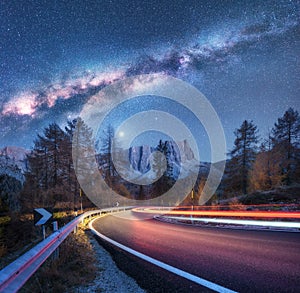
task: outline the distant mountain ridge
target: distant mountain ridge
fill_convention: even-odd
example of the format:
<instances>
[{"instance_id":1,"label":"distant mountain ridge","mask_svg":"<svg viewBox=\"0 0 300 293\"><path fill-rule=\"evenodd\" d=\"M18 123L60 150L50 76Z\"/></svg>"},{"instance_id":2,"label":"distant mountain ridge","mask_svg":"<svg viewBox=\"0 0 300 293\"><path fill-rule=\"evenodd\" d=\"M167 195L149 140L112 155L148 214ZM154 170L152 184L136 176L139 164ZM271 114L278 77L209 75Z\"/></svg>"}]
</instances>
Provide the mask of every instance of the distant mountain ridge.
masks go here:
<instances>
[{"instance_id":1,"label":"distant mountain ridge","mask_svg":"<svg viewBox=\"0 0 300 293\"><path fill-rule=\"evenodd\" d=\"M0 175L5 174L15 178L21 182L23 183L25 179L24 177L24 173L27 169L27 155L29 151L21 147L11 146L7 146L1 149L0 150Z\"/></svg>"}]
</instances>

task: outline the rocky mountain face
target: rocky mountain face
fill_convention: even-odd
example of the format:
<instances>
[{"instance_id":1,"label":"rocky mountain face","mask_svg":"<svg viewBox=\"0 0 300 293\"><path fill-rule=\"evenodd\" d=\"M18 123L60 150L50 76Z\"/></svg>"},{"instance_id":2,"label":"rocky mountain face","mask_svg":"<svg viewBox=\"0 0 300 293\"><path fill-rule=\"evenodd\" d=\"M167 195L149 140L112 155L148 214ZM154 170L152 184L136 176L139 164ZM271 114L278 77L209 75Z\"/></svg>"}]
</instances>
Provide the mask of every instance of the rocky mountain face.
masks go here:
<instances>
[{"instance_id":1,"label":"rocky mountain face","mask_svg":"<svg viewBox=\"0 0 300 293\"><path fill-rule=\"evenodd\" d=\"M24 148L12 146L8 146L1 149L0 150L0 175L3 174L13 177L23 183L24 181L24 173L27 168L27 160L26 155L30 152Z\"/></svg>"},{"instance_id":2,"label":"rocky mountain face","mask_svg":"<svg viewBox=\"0 0 300 293\"><path fill-rule=\"evenodd\" d=\"M126 174L126 178L142 180L143 179L155 179L157 174L151 167L151 161L153 158L152 154L157 150L156 148L148 145L143 145L141 146L133 146L126 150L119 150L115 153L115 157L118 169L122 174ZM191 175L193 173L205 177L208 175L211 168L218 169L212 164L208 162L199 162L196 158L192 149L187 140L177 142L171 141L164 142L169 159L169 162L172 167L172 175L174 179L179 178L184 178ZM103 154L97 154L96 159L99 169L105 168L105 160L103 160Z\"/></svg>"},{"instance_id":3,"label":"rocky mountain face","mask_svg":"<svg viewBox=\"0 0 300 293\"><path fill-rule=\"evenodd\" d=\"M142 145L144 146L135 146L130 148L129 151L129 160L130 164L134 170L138 171L143 174L147 173L150 169L150 159L151 153L156 149L152 147L147 145Z\"/></svg>"},{"instance_id":4,"label":"rocky mountain face","mask_svg":"<svg viewBox=\"0 0 300 293\"><path fill-rule=\"evenodd\" d=\"M194 154L187 140L185 140L183 141L177 142L178 148L178 150L181 154L181 161L184 162L189 161L195 159ZM177 149L176 147L175 149Z\"/></svg>"},{"instance_id":5,"label":"rocky mountain face","mask_svg":"<svg viewBox=\"0 0 300 293\"><path fill-rule=\"evenodd\" d=\"M185 165L193 161L196 165L194 154L187 140L186 140L175 143L174 141L169 141L165 142L166 150L168 154L170 162L173 166L174 173L179 173L181 168L183 164ZM146 145L143 146L134 146L129 149L129 161L131 165L134 170L140 172L141 174L145 174L151 169L150 160L151 154L157 149ZM198 164L199 167L199 161Z\"/></svg>"}]
</instances>

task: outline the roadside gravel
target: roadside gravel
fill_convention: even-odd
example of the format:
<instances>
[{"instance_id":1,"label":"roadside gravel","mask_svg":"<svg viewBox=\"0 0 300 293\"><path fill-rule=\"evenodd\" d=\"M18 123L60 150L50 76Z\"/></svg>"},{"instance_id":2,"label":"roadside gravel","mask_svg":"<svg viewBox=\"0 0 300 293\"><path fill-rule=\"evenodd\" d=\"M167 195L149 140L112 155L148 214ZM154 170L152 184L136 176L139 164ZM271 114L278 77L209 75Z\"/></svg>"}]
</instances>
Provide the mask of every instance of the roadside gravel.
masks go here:
<instances>
[{"instance_id":1,"label":"roadside gravel","mask_svg":"<svg viewBox=\"0 0 300 293\"><path fill-rule=\"evenodd\" d=\"M91 234L89 231L88 234L92 247L95 252L97 261L96 265L98 273L94 281L90 285L80 287L75 289L75 292L80 293L89 293L108 292L125 293L130 292L141 293L146 292L138 286L134 279L133 279L118 269L115 263L112 259L109 253L101 246L99 244Z\"/></svg>"}]
</instances>

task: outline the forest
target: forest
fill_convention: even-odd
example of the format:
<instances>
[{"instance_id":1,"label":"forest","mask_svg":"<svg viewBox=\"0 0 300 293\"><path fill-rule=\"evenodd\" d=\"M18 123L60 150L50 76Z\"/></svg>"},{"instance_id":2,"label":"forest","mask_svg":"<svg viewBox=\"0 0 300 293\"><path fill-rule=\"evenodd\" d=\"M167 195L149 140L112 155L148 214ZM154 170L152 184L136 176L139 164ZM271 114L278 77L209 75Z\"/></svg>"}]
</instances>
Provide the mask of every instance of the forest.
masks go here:
<instances>
[{"instance_id":1,"label":"forest","mask_svg":"<svg viewBox=\"0 0 300 293\"><path fill-rule=\"evenodd\" d=\"M80 118L68 122L66 128L62 129L54 122L44 129L43 133L37 136L34 142L34 146L27 156L27 169L24 174L25 180L23 184L14 178L4 174L0 176L1 195L0 208L1 213L29 212L36 207L53 207L59 209L78 210L84 207L92 207L91 203L81 190L76 177L79 171L75 172L79 165L81 172L89 167L72 159L72 143L73 149L83 150L95 144L91 140L91 131ZM300 182L300 120L299 113L290 107L274 124L273 128L269 132L265 138L261 136L257 127L253 121L246 120L234 131L235 136L234 147L229 152L223 179L216 193L217 199L229 198L245 194L249 194L259 191L266 191L285 186L292 186ZM160 141L155 149L164 154L166 158L167 167L164 173L159 168L161 157L154 157L153 167L160 178L150 189L140 187L137 196L131 194L130 185L126 185L114 167L111 156L112 138L114 134L113 128L109 127L97 144L101 146L97 159L99 171L109 185L126 197L147 198L158 194L170 188L176 180L173 170L173 166L170 160L170 150L167 146L167 142ZM199 194L206 178L202 174L198 179L194 190ZM77 141L73 141L74 131L78 131L75 136Z\"/></svg>"},{"instance_id":2,"label":"forest","mask_svg":"<svg viewBox=\"0 0 300 293\"><path fill-rule=\"evenodd\" d=\"M90 168L84 159L73 160L72 153L90 151L91 146L100 146L96 158L99 172L109 186L125 197L137 199L145 199L158 196L171 188L177 179L175 174L169 142L159 141L156 150L164 155L166 166L165 171L161 171L162 161L162 156L154 156L153 163L153 170L161 178L149 186L142 185L138 186L130 184L121 178L112 162L112 139L114 135L114 130L110 125L99 141L95 142L91 140L92 132L82 119L78 118L67 122L67 126L63 130L55 123L50 124L34 141L34 146L26 156L26 168L23 182L7 174L0 174L0 255L4 255L13 248L20 247L28 240L28 235L35 238L37 231L33 224L32 212L34 208L43 207L50 208L62 224L87 209L96 208L84 193L77 180L77 176L89 177ZM300 178L300 116L296 110L289 108L276 122L266 137L261 136L257 127L253 121L246 120L234 131L235 137L234 146L229 152L222 181L214 195L207 205L229 204L257 204L286 203L299 204ZM199 173L194 189L179 205L196 205L203 189L207 174ZM14 165L14 170L19 168Z\"/></svg>"}]
</instances>

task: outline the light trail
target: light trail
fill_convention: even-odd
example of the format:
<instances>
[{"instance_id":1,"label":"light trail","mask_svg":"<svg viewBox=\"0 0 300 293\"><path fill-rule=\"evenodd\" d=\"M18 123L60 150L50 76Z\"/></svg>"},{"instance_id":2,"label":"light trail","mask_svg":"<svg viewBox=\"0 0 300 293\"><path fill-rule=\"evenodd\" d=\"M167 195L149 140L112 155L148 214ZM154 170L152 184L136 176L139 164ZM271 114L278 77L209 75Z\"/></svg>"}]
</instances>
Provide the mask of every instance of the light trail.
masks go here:
<instances>
[{"instance_id":1,"label":"light trail","mask_svg":"<svg viewBox=\"0 0 300 293\"><path fill-rule=\"evenodd\" d=\"M196 218L184 217L172 216L168 217L168 216L164 218L171 219L172 219L180 221L185 220L203 222L207 223L228 224L240 225L261 226L265 227L286 228L291 228L300 229L300 223L298 222L285 222L267 221L247 220L227 219L222 219L202 218Z\"/></svg>"},{"instance_id":2,"label":"light trail","mask_svg":"<svg viewBox=\"0 0 300 293\"><path fill-rule=\"evenodd\" d=\"M154 208L148 207L146 208L137 208L133 209L134 212L141 213L153 214L172 215L178 215L201 216L224 217L235 217L258 218L268 218L279 219L283 218L298 219L300 218L300 212L296 212L274 211L239 211L241 210L225 211L216 210L212 211L202 210L201 211L197 210L171 210L171 207L169 210L152 207Z\"/></svg>"},{"instance_id":3,"label":"light trail","mask_svg":"<svg viewBox=\"0 0 300 293\"><path fill-rule=\"evenodd\" d=\"M291 204L244 204L222 205L202 206L194 206L194 209L200 210L203 209L215 209L219 210L221 208L229 209L233 207L237 206L242 209L251 208L296 208L300 210L300 204L293 203ZM189 209L190 211L191 206L178 206L174 207L171 208L175 209Z\"/></svg>"}]
</instances>

